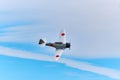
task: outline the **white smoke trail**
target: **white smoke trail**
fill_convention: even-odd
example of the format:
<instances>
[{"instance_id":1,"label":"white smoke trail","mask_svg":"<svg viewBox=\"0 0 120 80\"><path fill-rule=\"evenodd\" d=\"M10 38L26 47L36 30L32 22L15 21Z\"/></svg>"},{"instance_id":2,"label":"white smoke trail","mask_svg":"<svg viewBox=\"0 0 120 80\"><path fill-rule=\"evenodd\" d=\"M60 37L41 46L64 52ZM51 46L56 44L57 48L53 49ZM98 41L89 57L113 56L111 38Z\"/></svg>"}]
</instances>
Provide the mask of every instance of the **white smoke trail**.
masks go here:
<instances>
[{"instance_id":1,"label":"white smoke trail","mask_svg":"<svg viewBox=\"0 0 120 80\"><path fill-rule=\"evenodd\" d=\"M66 64L67 66L81 70L87 71L102 75L112 78L118 80L120 80L120 71L115 70L113 69L101 67L95 66L85 62L80 62L72 60L67 59L63 59L63 58L59 61L58 62ZM17 50L9 48L4 47L0 47L0 55L3 55L8 56L21 58L30 59L37 60L48 61L53 62L53 60L54 62L53 57L46 55L41 54L37 54L25 51Z\"/></svg>"}]
</instances>

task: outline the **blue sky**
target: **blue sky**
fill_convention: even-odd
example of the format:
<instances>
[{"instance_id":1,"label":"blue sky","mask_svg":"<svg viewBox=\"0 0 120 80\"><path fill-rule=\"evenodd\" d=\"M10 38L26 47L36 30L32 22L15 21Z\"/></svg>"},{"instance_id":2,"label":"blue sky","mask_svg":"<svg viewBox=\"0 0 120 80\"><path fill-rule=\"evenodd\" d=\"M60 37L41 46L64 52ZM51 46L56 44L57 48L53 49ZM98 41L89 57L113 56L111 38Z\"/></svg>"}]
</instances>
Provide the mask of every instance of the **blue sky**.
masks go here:
<instances>
[{"instance_id":1,"label":"blue sky","mask_svg":"<svg viewBox=\"0 0 120 80\"><path fill-rule=\"evenodd\" d=\"M0 80L57 80L96 80L120 80L120 40L119 36L120 32L120 22L119 24L120 18L120 1L118 0L74 0L46 0L16 0L18 1L12 0L1 0L0 3ZM59 33L64 27L67 32L67 41L72 43L71 50L66 50L59 61L57 62L54 61L55 49L48 47L41 48L38 44L39 38L47 38L47 42L53 42L59 40Z\"/></svg>"}]
</instances>

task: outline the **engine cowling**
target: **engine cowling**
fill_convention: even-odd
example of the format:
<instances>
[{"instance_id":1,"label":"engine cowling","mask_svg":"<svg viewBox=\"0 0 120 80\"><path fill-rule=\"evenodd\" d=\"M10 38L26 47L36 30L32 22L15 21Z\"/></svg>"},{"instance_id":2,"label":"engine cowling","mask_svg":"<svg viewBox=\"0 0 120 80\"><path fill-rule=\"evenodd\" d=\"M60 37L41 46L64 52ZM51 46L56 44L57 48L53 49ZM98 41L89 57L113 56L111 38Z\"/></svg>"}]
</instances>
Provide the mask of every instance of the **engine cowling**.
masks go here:
<instances>
[{"instance_id":1,"label":"engine cowling","mask_svg":"<svg viewBox=\"0 0 120 80\"><path fill-rule=\"evenodd\" d=\"M66 48L70 48L71 44L70 43L66 43Z\"/></svg>"}]
</instances>

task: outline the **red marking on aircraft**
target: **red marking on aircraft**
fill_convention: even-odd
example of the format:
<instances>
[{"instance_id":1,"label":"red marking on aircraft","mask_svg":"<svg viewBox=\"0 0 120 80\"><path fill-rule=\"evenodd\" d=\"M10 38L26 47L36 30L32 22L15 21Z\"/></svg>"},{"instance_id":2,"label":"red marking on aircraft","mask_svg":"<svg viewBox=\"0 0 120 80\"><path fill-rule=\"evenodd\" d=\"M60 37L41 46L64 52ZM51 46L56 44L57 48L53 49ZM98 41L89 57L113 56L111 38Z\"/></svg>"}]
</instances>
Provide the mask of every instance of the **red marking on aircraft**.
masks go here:
<instances>
[{"instance_id":1,"label":"red marking on aircraft","mask_svg":"<svg viewBox=\"0 0 120 80\"><path fill-rule=\"evenodd\" d=\"M56 55L56 57L59 57L59 55Z\"/></svg>"},{"instance_id":2,"label":"red marking on aircraft","mask_svg":"<svg viewBox=\"0 0 120 80\"><path fill-rule=\"evenodd\" d=\"M50 44L50 46L54 46L54 44Z\"/></svg>"},{"instance_id":3,"label":"red marking on aircraft","mask_svg":"<svg viewBox=\"0 0 120 80\"><path fill-rule=\"evenodd\" d=\"M62 33L61 36L65 36L65 33Z\"/></svg>"}]
</instances>

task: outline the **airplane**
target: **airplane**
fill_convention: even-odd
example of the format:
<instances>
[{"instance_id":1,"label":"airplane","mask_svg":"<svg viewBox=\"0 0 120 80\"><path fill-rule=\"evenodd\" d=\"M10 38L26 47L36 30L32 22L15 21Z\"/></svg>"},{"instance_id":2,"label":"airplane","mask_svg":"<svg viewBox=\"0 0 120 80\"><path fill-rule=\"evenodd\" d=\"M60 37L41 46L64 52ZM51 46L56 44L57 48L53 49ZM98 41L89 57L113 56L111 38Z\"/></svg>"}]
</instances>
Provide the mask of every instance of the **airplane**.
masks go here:
<instances>
[{"instance_id":1,"label":"airplane","mask_svg":"<svg viewBox=\"0 0 120 80\"><path fill-rule=\"evenodd\" d=\"M54 47L56 50L55 54L56 52L55 57L56 62L58 60L59 60L65 49L68 48L70 49L71 45L71 43L66 42L66 31L64 30L62 30L60 34L60 38L58 42L50 43L52 42L47 43L46 40L47 39L40 39L39 41L39 45L42 47L47 46Z\"/></svg>"}]
</instances>

